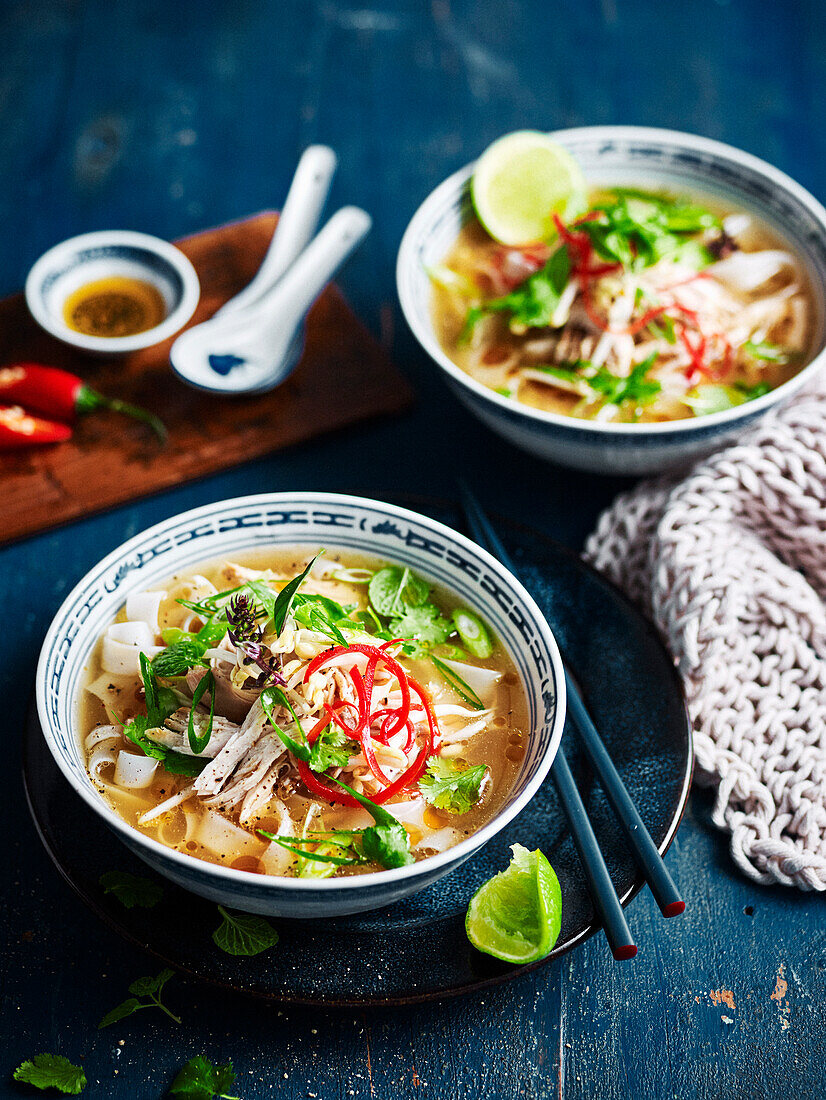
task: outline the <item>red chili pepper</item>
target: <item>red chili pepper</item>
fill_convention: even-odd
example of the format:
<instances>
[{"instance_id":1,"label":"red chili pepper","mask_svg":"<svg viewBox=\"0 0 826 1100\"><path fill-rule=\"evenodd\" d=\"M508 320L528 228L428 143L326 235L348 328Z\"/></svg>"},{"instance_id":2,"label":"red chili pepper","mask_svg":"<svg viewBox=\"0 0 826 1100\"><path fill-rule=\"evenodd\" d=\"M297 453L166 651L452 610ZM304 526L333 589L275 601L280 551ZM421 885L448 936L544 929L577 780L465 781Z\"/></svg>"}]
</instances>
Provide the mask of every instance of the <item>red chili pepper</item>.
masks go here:
<instances>
[{"instance_id":1,"label":"red chili pepper","mask_svg":"<svg viewBox=\"0 0 826 1100\"><path fill-rule=\"evenodd\" d=\"M354 644L350 646L334 647L320 654L311 661L305 670L304 683L308 681L311 675L329 661L342 654L357 652L368 656L375 664L383 662L399 682L402 698L401 706L397 710L397 719L395 724L390 730L390 736L404 728L410 708L410 694L407 675L402 667L384 648L363 644Z\"/></svg>"},{"instance_id":2,"label":"red chili pepper","mask_svg":"<svg viewBox=\"0 0 826 1100\"><path fill-rule=\"evenodd\" d=\"M317 670L336 657L353 651L365 654L369 659L364 677L357 669L350 670L359 705L347 700L326 708L327 715L319 720L308 735L307 740L311 745L331 720L351 736L358 737L371 772L384 787L372 799L379 805L414 784L425 770L429 756L440 747L441 733L428 696L420 685L386 651L391 642L378 647L360 644L334 647L314 658L305 671L304 683ZM409 753L415 742L415 729L409 717L411 709L410 692L418 697L421 709L427 717L428 727L427 738L415 760L401 775L391 782L379 766L373 748L371 726L380 719L385 719L376 738L386 743L396 732L406 728L407 736L404 752ZM402 694L402 705L398 708L384 708L370 713L373 678L377 664L384 662L398 681ZM352 806L359 806L358 802L340 789L334 789L323 782L304 761L296 760L298 771L306 787L318 797ZM350 727L337 713L346 706L358 713L357 723Z\"/></svg>"},{"instance_id":3,"label":"red chili pepper","mask_svg":"<svg viewBox=\"0 0 826 1100\"><path fill-rule=\"evenodd\" d=\"M116 398L109 398L90 387L79 377L63 369L24 362L0 368L0 400L8 399L40 413L71 422L79 415L99 409L107 408L144 422L164 441L167 435L166 428L157 416L137 406L126 403Z\"/></svg>"},{"instance_id":4,"label":"red chili pepper","mask_svg":"<svg viewBox=\"0 0 826 1100\"><path fill-rule=\"evenodd\" d=\"M8 450L22 448L30 445L63 442L71 436L73 430L67 425L31 415L19 406L0 406L0 450Z\"/></svg>"}]
</instances>

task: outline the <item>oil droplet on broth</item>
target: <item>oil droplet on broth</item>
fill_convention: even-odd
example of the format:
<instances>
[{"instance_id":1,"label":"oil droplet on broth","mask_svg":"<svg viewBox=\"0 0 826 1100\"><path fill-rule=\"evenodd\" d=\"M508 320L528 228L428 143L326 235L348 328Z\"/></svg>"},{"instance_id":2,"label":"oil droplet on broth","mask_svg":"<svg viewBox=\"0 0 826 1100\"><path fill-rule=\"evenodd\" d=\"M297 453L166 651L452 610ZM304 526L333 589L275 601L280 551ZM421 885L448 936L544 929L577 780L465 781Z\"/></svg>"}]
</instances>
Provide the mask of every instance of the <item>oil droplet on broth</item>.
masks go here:
<instances>
[{"instance_id":1,"label":"oil droplet on broth","mask_svg":"<svg viewBox=\"0 0 826 1100\"><path fill-rule=\"evenodd\" d=\"M235 870L244 871L252 873L263 873L264 869L260 859L257 857L249 855L243 855L238 857L230 863L230 867Z\"/></svg>"},{"instance_id":2,"label":"oil droplet on broth","mask_svg":"<svg viewBox=\"0 0 826 1100\"><path fill-rule=\"evenodd\" d=\"M133 335L154 328L164 320L167 314L165 301L157 288L147 281L125 276L111 276L84 284L69 295L63 304L63 317L69 328L85 335L113 338Z\"/></svg>"},{"instance_id":3,"label":"oil droplet on broth","mask_svg":"<svg viewBox=\"0 0 826 1100\"><path fill-rule=\"evenodd\" d=\"M427 806L423 813L423 822L427 828L435 830L443 827L449 818L447 813L432 806Z\"/></svg>"}]
</instances>

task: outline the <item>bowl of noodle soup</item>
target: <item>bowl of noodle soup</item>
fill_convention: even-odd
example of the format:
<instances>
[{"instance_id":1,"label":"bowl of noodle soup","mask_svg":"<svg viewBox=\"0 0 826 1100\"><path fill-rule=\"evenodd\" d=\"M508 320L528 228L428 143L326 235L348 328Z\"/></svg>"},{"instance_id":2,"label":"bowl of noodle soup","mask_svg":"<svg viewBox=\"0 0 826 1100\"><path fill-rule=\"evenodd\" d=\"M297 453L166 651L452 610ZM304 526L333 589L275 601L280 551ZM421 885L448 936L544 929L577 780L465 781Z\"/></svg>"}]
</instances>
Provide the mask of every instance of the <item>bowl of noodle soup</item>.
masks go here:
<instances>
[{"instance_id":1,"label":"bowl of noodle soup","mask_svg":"<svg viewBox=\"0 0 826 1100\"><path fill-rule=\"evenodd\" d=\"M551 631L533 600L514 577L482 549L437 521L389 504L333 494L295 492L247 497L208 505L157 524L116 549L80 581L57 613L44 642L37 674L37 706L46 743L69 784L131 850L166 878L204 897L245 911L294 917L334 916L383 906L423 888L466 860L524 807L547 775L561 738L566 700L560 658Z\"/></svg>"},{"instance_id":2,"label":"bowl of noodle soup","mask_svg":"<svg viewBox=\"0 0 826 1100\"><path fill-rule=\"evenodd\" d=\"M609 125L565 130L548 135L578 161L588 185L587 214L550 227L547 240L516 248L496 244L479 224L471 199L472 163L438 186L417 210L402 240L397 263L397 288L407 323L462 402L488 427L535 456L593 472L639 474L681 465L732 441L807 384L822 365L826 331L826 211L807 191L766 162L718 142L674 131ZM626 262L607 233L623 223L618 211L639 229ZM649 241L645 235L653 224L678 228ZM554 261L564 252L565 264L554 289ZM640 246L650 243L655 256L643 257ZM664 241L681 248L657 252Z\"/></svg>"}]
</instances>

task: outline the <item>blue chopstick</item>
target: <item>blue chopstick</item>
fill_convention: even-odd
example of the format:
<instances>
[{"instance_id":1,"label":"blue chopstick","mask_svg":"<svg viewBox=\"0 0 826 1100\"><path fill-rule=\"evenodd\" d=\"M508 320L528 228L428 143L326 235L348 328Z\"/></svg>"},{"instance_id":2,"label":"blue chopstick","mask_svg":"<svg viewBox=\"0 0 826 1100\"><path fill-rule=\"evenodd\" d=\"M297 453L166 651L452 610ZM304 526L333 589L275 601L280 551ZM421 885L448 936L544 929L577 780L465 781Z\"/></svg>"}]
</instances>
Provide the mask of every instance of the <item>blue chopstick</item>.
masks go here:
<instances>
[{"instance_id":1,"label":"blue chopstick","mask_svg":"<svg viewBox=\"0 0 826 1100\"><path fill-rule=\"evenodd\" d=\"M632 959L637 953L637 947L633 939L620 901L614 887L595 835L563 750L560 744L551 771L552 778L555 784L574 839L586 877L589 893L602 921L604 931L614 958L620 960Z\"/></svg>"},{"instance_id":2,"label":"blue chopstick","mask_svg":"<svg viewBox=\"0 0 826 1100\"><path fill-rule=\"evenodd\" d=\"M635 858L664 916L669 917L681 914L685 909L685 904L667 868L657 847L644 824L591 719L566 669L565 674L569 713L579 733L587 753L596 771Z\"/></svg>"},{"instance_id":3,"label":"blue chopstick","mask_svg":"<svg viewBox=\"0 0 826 1100\"><path fill-rule=\"evenodd\" d=\"M621 904L611 879L584 805L571 773L561 744L551 769L551 774L558 791L586 877L587 886L614 958L619 960L630 959L636 955L637 950ZM473 536L480 545L486 548L508 568L514 571L504 547L467 486L460 482L461 498L468 526Z\"/></svg>"},{"instance_id":4,"label":"blue chopstick","mask_svg":"<svg viewBox=\"0 0 826 1100\"><path fill-rule=\"evenodd\" d=\"M684 912L685 905L658 851L603 744L569 672L565 669L568 710L620 823L630 847L664 915L668 917ZM460 481L460 491L463 507L469 527L478 543L484 546L508 568L516 574L516 569L496 532L473 494L466 484ZM565 761L562 769L569 771Z\"/></svg>"}]
</instances>

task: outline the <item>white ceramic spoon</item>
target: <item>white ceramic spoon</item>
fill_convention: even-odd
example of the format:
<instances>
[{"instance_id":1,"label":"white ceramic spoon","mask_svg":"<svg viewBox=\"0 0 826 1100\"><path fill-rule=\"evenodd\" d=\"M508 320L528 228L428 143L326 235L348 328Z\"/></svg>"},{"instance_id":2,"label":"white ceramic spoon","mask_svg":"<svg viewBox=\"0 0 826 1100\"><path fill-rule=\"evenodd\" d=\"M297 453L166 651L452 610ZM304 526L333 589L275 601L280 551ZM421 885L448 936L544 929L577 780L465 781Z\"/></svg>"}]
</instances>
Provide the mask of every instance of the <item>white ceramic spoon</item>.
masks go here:
<instances>
[{"instance_id":1,"label":"white ceramic spoon","mask_svg":"<svg viewBox=\"0 0 826 1100\"><path fill-rule=\"evenodd\" d=\"M355 207L344 207L333 216L271 290L267 292L253 305L225 316L215 317L183 333L172 346L170 359L174 372L190 385L209 392L235 394L265 392L280 384L291 373L303 349L303 322L309 308L336 271L369 231L372 221L367 212Z\"/></svg>"},{"instance_id":2,"label":"white ceramic spoon","mask_svg":"<svg viewBox=\"0 0 826 1100\"><path fill-rule=\"evenodd\" d=\"M223 305L212 317L225 316L238 310L254 306L278 281L304 249L316 231L337 165L337 159L333 150L327 146L315 145L307 148L301 157L284 204L268 251L255 277L241 292Z\"/></svg>"}]
</instances>

